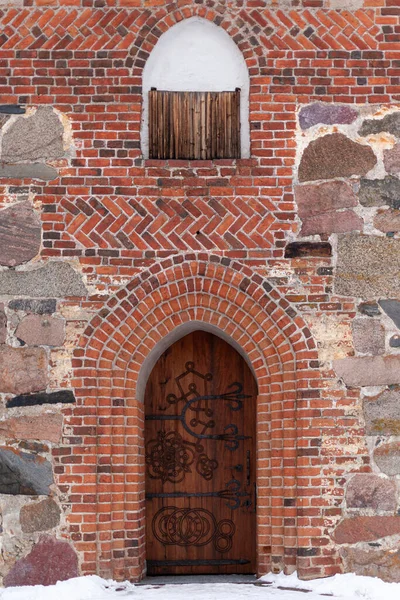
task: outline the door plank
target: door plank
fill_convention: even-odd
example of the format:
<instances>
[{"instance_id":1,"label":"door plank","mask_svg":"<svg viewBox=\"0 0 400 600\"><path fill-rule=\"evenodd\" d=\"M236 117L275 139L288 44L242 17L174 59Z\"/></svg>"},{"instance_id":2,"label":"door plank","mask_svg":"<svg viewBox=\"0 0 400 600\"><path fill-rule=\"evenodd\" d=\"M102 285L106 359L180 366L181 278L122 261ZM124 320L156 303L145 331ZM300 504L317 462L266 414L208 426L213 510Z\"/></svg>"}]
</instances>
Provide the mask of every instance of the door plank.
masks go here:
<instances>
[{"instance_id":1,"label":"door plank","mask_svg":"<svg viewBox=\"0 0 400 600\"><path fill-rule=\"evenodd\" d=\"M146 554L149 574L228 573L253 573L255 569L255 516L254 495L255 473L255 408L257 388L253 375L243 358L225 341L207 332L197 331L186 336L171 346L158 360L148 380L145 395L146 427L145 432L146 468Z\"/></svg>"},{"instance_id":2,"label":"door plank","mask_svg":"<svg viewBox=\"0 0 400 600\"><path fill-rule=\"evenodd\" d=\"M240 91L214 92L177 92L151 89L149 93L149 157L160 159L195 159L240 158L240 117L239 113L240 103Z\"/></svg>"}]
</instances>

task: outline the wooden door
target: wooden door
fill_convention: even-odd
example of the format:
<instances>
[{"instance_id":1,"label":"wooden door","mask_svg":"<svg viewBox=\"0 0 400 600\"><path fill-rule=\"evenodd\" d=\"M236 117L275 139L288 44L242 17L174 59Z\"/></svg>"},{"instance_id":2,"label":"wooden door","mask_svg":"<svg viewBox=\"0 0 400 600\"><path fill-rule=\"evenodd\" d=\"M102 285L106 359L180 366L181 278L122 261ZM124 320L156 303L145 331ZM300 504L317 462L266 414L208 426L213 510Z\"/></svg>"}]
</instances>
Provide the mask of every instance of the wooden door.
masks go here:
<instances>
[{"instance_id":1,"label":"wooden door","mask_svg":"<svg viewBox=\"0 0 400 600\"><path fill-rule=\"evenodd\" d=\"M146 466L146 551L148 574L239 573L254 573L256 569L255 558L255 515L256 503L255 466L255 405L257 390L255 379L243 358L227 342L205 331L195 331L176 342L160 357L148 380L145 396L146 425L145 438Z\"/></svg>"}]
</instances>

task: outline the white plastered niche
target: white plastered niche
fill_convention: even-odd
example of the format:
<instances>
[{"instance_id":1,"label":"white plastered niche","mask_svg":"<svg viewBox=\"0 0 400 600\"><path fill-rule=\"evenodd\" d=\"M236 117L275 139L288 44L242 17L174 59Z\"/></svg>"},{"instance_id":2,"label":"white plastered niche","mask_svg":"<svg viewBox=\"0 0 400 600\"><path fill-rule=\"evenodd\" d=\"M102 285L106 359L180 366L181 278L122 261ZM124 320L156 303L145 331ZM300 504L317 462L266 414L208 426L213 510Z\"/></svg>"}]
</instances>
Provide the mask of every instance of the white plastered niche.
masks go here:
<instances>
[{"instance_id":1,"label":"white plastered niche","mask_svg":"<svg viewBox=\"0 0 400 600\"><path fill-rule=\"evenodd\" d=\"M249 76L246 64L242 54L229 35L223 29L204 19L198 17L194 17L176 24L161 36L150 55L144 68L142 85L143 91L143 105L141 129L141 142L144 159L149 157L148 130L148 92L153 87L159 90L174 91L211 91L215 92L230 91L240 88L241 158L248 158L250 154L249 113Z\"/></svg>"}]
</instances>

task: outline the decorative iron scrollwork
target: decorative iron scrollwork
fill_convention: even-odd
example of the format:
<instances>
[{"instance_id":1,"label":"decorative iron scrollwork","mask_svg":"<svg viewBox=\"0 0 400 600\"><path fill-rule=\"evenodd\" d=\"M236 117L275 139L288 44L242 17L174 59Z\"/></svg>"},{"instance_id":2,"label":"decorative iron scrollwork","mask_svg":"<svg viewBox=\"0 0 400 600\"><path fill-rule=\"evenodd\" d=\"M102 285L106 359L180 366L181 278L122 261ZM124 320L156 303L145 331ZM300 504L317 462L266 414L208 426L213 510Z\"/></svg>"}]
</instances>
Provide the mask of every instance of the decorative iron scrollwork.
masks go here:
<instances>
[{"instance_id":1,"label":"decorative iron scrollwork","mask_svg":"<svg viewBox=\"0 0 400 600\"><path fill-rule=\"evenodd\" d=\"M192 465L196 458L196 470L204 479L208 481L212 479L214 471L218 466L218 462L208 457L204 452L204 448L200 442L193 443L185 441L180 434L174 431L165 432L159 431L156 439L150 440L146 445L146 459L147 471L150 478L155 479L160 479L164 485L167 481L174 483L178 483L184 480L186 473L190 473Z\"/></svg>"},{"instance_id":2,"label":"decorative iron scrollwork","mask_svg":"<svg viewBox=\"0 0 400 600\"><path fill-rule=\"evenodd\" d=\"M146 494L146 499L163 498L205 498L207 497L218 498L226 500L225 503L232 511L244 506L248 507L252 506L252 501L250 498L250 493L241 489L241 484L239 480L235 479L231 479L226 485L223 490L206 492L182 492L178 491L162 493L150 493Z\"/></svg>"},{"instance_id":3,"label":"decorative iron scrollwork","mask_svg":"<svg viewBox=\"0 0 400 600\"><path fill-rule=\"evenodd\" d=\"M204 546L212 542L217 551L223 553L229 551L232 546L232 539L236 529L235 525L231 520L223 519L218 522L210 511L202 508L178 508L174 506L170 506L161 508L155 515L152 522L152 529L154 535L158 541L165 545L192 546Z\"/></svg>"},{"instance_id":4,"label":"decorative iron scrollwork","mask_svg":"<svg viewBox=\"0 0 400 600\"><path fill-rule=\"evenodd\" d=\"M184 429L192 436L198 439L224 440L226 449L233 451L239 447L240 440L248 439L249 436L240 435L237 426L232 423L225 426L222 433L210 433L215 428L214 411L211 403L221 401L227 402L231 411L237 411L242 409L244 399L250 397L244 394L242 384L236 381L229 385L225 393L217 395L200 395L197 388L197 384L192 382L188 384L186 392L183 386L184 379L190 375L198 377L203 381L211 381L213 376L209 373L203 375L195 370L194 362L187 362L185 366L187 370L175 379L181 395L169 394L166 402L170 405L184 402L180 415L158 414L147 415L145 420L167 420L180 421ZM164 406L160 410L166 410L169 406Z\"/></svg>"},{"instance_id":5,"label":"decorative iron scrollwork","mask_svg":"<svg viewBox=\"0 0 400 600\"><path fill-rule=\"evenodd\" d=\"M204 382L211 381L213 377L211 373L207 373L204 375L195 370L195 366L193 362L189 361L185 365L186 370L174 379L180 392L180 396L173 394L169 394L166 399L169 405L177 404L181 401L186 402L194 397L200 397L201 395L197 388L197 384L193 382L187 385L187 390L184 389L183 384L184 379L190 374L195 376ZM167 407L163 407L162 410L166 410Z\"/></svg>"}]
</instances>

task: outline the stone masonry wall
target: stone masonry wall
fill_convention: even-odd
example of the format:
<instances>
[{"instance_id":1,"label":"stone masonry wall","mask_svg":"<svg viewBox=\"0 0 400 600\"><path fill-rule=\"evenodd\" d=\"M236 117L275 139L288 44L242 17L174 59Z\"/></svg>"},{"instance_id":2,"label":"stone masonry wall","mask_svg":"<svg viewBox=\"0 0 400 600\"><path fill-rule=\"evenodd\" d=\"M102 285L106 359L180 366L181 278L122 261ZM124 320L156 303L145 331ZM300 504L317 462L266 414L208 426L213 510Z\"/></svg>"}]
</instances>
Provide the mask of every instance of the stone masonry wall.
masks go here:
<instances>
[{"instance_id":1,"label":"stone masonry wall","mask_svg":"<svg viewBox=\"0 0 400 600\"><path fill-rule=\"evenodd\" d=\"M177 2L138 0L50 1L12 0L0 2L0 446L1 575L4 585L47 583L85 573L138 580L145 572L144 521L143 409L133 392L145 357L167 333L190 319L204 321L222 329L244 348L259 378L259 422L266 423L259 449L258 572L298 569L302 578L318 577L349 570L399 581L400 369L400 289L399 285L400 179L400 12L397 0L181 0ZM224 28L242 51L250 74L251 159L208 161L144 161L140 150L141 78L146 59L162 33L181 20L197 15Z\"/></svg>"}]
</instances>

